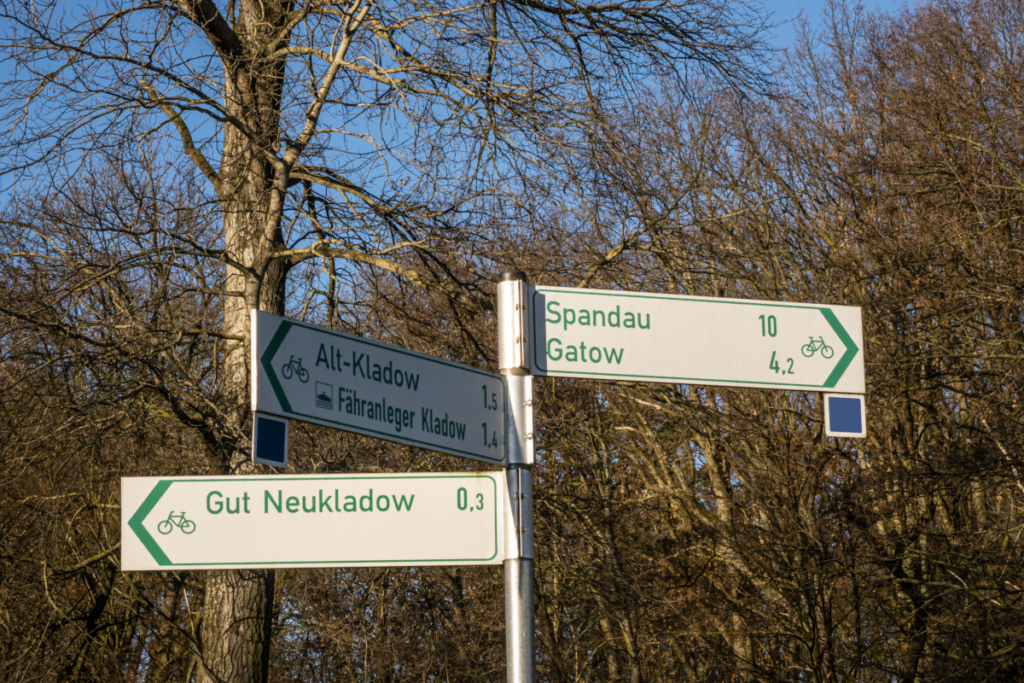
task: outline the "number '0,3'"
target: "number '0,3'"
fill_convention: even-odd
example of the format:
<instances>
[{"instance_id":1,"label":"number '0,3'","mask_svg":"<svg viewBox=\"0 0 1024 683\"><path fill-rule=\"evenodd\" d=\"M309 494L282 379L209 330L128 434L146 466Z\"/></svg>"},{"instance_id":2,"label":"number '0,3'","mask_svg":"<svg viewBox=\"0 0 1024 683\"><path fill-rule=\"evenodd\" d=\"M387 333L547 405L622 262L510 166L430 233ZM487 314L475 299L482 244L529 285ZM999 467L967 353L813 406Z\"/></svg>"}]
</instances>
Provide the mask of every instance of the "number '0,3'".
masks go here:
<instances>
[{"instance_id":1,"label":"number '0,3'","mask_svg":"<svg viewBox=\"0 0 1024 683\"><path fill-rule=\"evenodd\" d=\"M471 506L469 503L469 498L467 490L461 487L457 491L457 506L460 511L471 510L483 510L485 507L485 502L484 495L480 493L475 494L476 504Z\"/></svg>"},{"instance_id":2,"label":"number '0,3'","mask_svg":"<svg viewBox=\"0 0 1024 683\"><path fill-rule=\"evenodd\" d=\"M775 337L777 333L777 321L775 316L771 315L767 316L761 315L759 318L761 325L762 336L766 336Z\"/></svg>"}]
</instances>

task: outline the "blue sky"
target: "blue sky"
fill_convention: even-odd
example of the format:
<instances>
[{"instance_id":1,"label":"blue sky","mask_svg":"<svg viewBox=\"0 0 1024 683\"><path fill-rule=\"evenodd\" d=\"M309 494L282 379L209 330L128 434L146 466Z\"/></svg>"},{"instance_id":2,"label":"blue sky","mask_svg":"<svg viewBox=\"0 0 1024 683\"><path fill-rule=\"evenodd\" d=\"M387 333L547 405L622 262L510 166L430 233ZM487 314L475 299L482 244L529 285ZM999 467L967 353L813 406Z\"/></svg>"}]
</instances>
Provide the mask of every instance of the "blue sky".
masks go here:
<instances>
[{"instance_id":1,"label":"blue sky","mask_svg":"<svg viewBox=\"0 0 1024 683\"><path fill-rule=\"evenodd\" d=\"M827 4L827 0L762 0L767 11L772 13L773 23L787 22L773 31L774 37L773 43L778 47L784 47L791 43L795 35L794 21L803 11L803 15L814 27L822 22L822 14ZM906 0L859 0L866 11L880 10L888 12L895 12L906 4Z\"/></svg>"}]
</instances>

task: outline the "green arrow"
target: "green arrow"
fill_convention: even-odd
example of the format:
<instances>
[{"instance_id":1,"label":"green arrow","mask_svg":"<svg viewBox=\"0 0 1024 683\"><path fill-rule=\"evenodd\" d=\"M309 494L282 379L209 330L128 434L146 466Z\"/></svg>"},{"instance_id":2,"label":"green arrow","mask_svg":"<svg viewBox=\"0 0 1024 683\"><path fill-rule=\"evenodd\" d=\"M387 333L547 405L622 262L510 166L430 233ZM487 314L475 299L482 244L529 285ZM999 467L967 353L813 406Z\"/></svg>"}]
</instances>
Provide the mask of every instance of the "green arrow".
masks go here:
<instances>
[{"instance_id":1,"label":"green arrow","mask_svg":"<svg viewBox=\"0 0 1024 683\"><path fill-rule=\"evenodd\" d=\"M834 388L856 355L859 349L833 312L829 309L820 307L820 311L847 349L825 382L823 386L827 388Z\"/></svg>"},{"instance_id":2,"label":"green arrow","mask_svg":"<svg viewBox=\"0 0 1024 683\"><path fill-rule=\"evenodd\" d=\"M166 554L143 525L144 520L171 485L173 481L161 480L156 485L130 520L128 524L159 565L166 566L173 564Z\"/></svg>"},{"instance_id":3,"label":"green arrow","mask_svg":"<svg viewBox=\"0 0 1024 683\"><path fill-rule=\"evenodd\" d=\"M279 327L260 360L266 372L272 387L284 412L289 413L293 412L282 386L272 365L272 361L274 356L279 349L293 324L292 322L285 320Z\"/></svg>"}]
</instances>

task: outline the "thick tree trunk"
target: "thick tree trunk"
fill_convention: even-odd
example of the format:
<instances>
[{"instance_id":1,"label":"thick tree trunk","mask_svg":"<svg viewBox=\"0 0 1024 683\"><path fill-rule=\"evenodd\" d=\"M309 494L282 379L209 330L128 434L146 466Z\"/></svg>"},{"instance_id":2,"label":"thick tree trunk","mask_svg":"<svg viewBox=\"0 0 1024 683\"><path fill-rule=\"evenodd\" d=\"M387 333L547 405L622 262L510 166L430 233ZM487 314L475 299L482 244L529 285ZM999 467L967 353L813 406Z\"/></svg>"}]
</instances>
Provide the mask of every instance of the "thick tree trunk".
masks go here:
<instances>
[{"instance_id":1,"label":"thick tree trunk","mask_svg":"<svg viewBox=\"0 0 1024 683\"><path fill-rule=\"evenodd\" d=\"M282 172L269 161L279 146L282 87L284 74L283 61L270 57L283 41L279 29L291 5L281 1L241 0L234 27L243 51L225 62L225 105L233 117L244 124L244 130L228 124L225 129L219 191L224 218L225 247L233 260L252 271L227 266L227 291L242 294L226 298L224 310L224 332L245 341L232 343L224 357L225 388L222 403L235 429L244 430L250 417L249 380L250 309L256 308L283 315L287 267L267 257L283 247L280 227L283 201L273 196L276 178ZM273 611L274 572L266 570L234 570L208 573L202 633L203 649L199 683L265 683L268 679ZM245 474L255 471L247 449L225 445L214 461L220 463L221 473Z\"/></svg>"},{"instance_id":2,"label":"thick tree trunk","mask_svg":"<svg viewBox=\"0 0 1024 683\"><path fill-rule=\"evenodd\" d=\"M262 682L267 680L270 654L270 628L272 621L274 575L272 571L234 570L208 573L204 610L203 633L203 666L198 680L202 683Z\"/></svg>"}]
</instances>

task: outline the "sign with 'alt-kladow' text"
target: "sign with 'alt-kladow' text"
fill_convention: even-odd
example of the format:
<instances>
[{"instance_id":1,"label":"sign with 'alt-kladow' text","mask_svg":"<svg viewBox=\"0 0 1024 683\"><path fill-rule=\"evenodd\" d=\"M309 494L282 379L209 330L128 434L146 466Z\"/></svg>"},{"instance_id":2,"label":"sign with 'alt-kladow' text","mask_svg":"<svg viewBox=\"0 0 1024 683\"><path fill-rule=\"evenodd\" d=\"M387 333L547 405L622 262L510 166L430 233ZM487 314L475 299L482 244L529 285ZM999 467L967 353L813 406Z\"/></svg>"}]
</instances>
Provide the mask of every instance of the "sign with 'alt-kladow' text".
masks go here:
<instances>
[{"instance_id":1,"label":"sign with 'alt-kladow' text","mask_svg":"<svg viewBox=\"0 0 1024 683\"><path fill-rule=\"evenodd\" d=\"M864 393L865 387L861 310L857 307L669 295L537 286L530 288L532 370L534 374L602 379Z\"/></svg>"},{"instance_id":2,"label":"sign with 'alt-kladow' text","mask_svg":"<svg viewBox=\"0 0 1024 683\"><path fill-rule=\"evenodd\" d=\"M464 365L255 310L252 322L253 410L310 422L499 465L505 458L506 393L502 377Z\"/></svg>"},{"instance_id":3,"label":"sign with 'alt-kladow' text","mask_svg":"<svg viewBox=\"0 0 1024 683\"><path fill-rule=\"evenodd\" d=\"M122 570L155 570L248 568L496 564L502 562L504 489L501 473L409 474L193 477L143 477L122 479L122 532L121 565Z\"/></svg>"}]
</instances>

